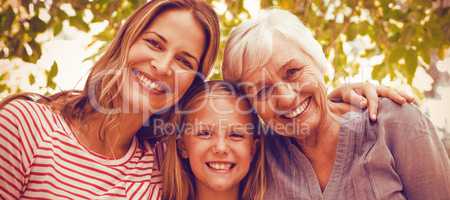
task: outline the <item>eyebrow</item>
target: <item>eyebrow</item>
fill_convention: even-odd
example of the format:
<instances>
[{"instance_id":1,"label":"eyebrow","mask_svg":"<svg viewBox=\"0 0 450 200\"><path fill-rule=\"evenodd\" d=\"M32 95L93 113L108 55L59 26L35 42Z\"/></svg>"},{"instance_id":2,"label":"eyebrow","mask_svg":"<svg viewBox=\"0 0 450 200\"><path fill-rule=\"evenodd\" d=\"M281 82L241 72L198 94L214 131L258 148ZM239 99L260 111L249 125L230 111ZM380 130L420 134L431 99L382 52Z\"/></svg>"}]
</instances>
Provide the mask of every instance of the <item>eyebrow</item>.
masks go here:
<instances>
[{"instance_id":1,"label":"eyebrow","mask_svg":"<svg viewBox=\"0 0 450 200\"><path fill-rule=\"evenodd\" d=\"M278 73L283 72L286 67L287 67L294 62L295 62L295 58L291 58L285 62L284 63L277 72ZM255 85L256 92L259 92L260 89L265 82L264 80L259 80L261 81L258 81ZM248 88L247 85L246 88Z\"/></svg>"},{"instance_id":2,"label":"eyebrow","mask_svg":"<svg viewBox=\"0 0 450 200\"><path fill-rule=\"evenodd\" d=\"M167 43L167 40L161 35L156 32L151 31L147 31L145 34L151 33L151 34L155 35L164 42Z\"/></svg>"},{"instance_id":3,"label":"eyebrow","mask_svg":"<svg viewBox=\"0 0 450 200\"><path fill-rule=\"evenodd\" d=\"M161 35L156 32L150 31L148 31L144 34L148 34L149 33L155 35L164 42L167 43L167 40ZM182 54L186 56L191 57L195 61L197 65L199 65L199 61L196 57L189 53L185 51L183 51Z\"/></svg>"},{"instance_id":4,"label":"eyebrow","mask_svg":"<svg viewBox=\"0 0 450 200\"><path fill-rule=\"evenodd\" d=\"M183 51L182 54L186 56L191 57L193 60L194 58L194 60L198 66L199 64L199 60L194 56L185 51Z\"/></svg>"}]
</instances>

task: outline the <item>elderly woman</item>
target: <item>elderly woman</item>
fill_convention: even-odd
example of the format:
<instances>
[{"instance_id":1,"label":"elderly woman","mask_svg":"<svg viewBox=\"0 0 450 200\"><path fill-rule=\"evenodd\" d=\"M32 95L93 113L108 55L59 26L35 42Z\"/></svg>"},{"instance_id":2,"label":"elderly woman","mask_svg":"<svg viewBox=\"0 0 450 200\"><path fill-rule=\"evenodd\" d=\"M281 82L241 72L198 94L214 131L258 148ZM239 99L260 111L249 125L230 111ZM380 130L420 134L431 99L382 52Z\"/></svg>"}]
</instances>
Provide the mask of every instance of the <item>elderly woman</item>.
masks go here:
<instances>
[{"instance_id":1,"label":"elderly woman","mask_svg":"<svg viewBox=\"0 0 450 200\"><path fill-rule=\"evenodd\" d=\"M326 98L326 92L323 77L330 67L319 44L308 29L290 12L279 10L270 10L251 20L245 22L232 31L226 47L223 68L224 79L239 85L246 94L258 114L272 131L283 136L271 135L267 145L267 155L269 182L265 199L413 199L419 200L428 199L450 199L450 162L431 122L414 106L409 104L400 106L387 99L380 99L377 121L371 123L367 111L360 110L349 112L340 109Z\"/></svg>"}]
</instances>

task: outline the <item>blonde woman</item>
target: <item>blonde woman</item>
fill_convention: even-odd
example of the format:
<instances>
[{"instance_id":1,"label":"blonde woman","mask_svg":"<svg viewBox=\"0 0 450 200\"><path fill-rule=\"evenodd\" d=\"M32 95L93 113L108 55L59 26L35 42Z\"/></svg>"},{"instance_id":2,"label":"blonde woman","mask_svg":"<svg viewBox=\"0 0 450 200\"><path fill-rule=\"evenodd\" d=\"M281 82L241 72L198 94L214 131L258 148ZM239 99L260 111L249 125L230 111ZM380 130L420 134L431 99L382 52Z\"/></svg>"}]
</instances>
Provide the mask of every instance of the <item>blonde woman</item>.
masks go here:
<instances>
[{"instance_id":1,"label":"blonde woman","mask_svg":"<svg viewBox=\"0 0 450 200\"><path fill-rule=\"evenodd\" d=\"M224 79L240 85L256 111L268 127L281 136L272 136L266 140L268 172L266 199L300 199L304 200L323 199L327 200L376 199L402 199L417 200L430 199L436 200L450 199L450 162L430 120L414 106L409 104L400 106L387 99L381 99L379 103L377 122L372 122L367 111L357 110L346 113L327 99L323 77L329 66L320 45L314 38L311 32L292 14L287 11L274 9L262 12L260 16L245 22L232 31L225 50L223 70Z\"/></svg>"},{"instance_id":2,"label":"blonde woman","mask_svg":"<svg viewBox=\"0 0 450 200\"><path fill-rule=\"evenodd\" d=\"M159 165L155 158L158 153L148 141L136 136L137 131L142 127L149 117L175 104L189 88L193 84L201 81L201 75L207 75L216 57L219 40L219 27L217 15L206 3L194 0L154 0L145 4L134 12L124 24L104 54L95 64L82 91L65 91L49 97L27 94L11 97L3 102L0 109L0 199L160 199L161 178ZM38 101L33 101L33 97L38 97Z\"/></svg>"},{"instance_id":3,"label":"blonde woman","mask_svg":"<svg viewBox=\"0 0 450 200\"><path fill-rule=\"evenodd\" d=\"M170 135L167 147L166 159L164 165L164 194L163 199L174 200L214 200L262 199L265 187L263 137L259 133L258 118L245 98L241 97L233 85L223 81L210 81L199 86L185 97L181 102L180 112L175 117L176 134Z\"/></svg>"}]
</instances>

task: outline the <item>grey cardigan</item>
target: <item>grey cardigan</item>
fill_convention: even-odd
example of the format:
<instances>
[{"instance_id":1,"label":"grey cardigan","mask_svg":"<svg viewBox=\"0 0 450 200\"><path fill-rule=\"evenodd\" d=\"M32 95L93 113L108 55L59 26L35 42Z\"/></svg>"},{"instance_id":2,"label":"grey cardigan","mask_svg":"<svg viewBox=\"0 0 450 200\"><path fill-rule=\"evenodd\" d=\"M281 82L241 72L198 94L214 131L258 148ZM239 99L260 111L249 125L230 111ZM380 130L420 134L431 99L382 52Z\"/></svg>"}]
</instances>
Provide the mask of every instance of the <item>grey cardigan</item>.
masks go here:
<instances>
[{"instance_id":1,"label":"grey cardigan","mask_svg":"<svg viewBox=\"0 0 450 200\"><path fill-rule=\"evenodd\" d=\"M323 192L321 190L311 164L307 158L291 139L275 135L268 136L266 155L268 164L268 186L265 199L277 199L288 200L292 199L311 200L321 199L328 200L364 200L381 199L438 200L450 200L450 162L443 145L436 134L435 128L427 117L412 105L406 105L400 106L386 99L381 98L377 123L370 122L366 111L350 112L344 115L344 119L341 123L335 161L329 181Z\"/></svg>"}]
</instances>

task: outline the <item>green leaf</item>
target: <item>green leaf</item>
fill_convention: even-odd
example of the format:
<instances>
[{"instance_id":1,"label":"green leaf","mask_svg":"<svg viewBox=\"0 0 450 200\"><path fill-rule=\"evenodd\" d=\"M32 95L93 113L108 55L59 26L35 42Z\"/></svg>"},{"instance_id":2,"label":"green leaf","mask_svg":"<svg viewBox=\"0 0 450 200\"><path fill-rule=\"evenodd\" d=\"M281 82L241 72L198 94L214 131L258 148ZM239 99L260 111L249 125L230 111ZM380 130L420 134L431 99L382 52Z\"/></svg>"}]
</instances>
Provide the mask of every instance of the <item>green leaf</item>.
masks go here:
<instances>
[{"instance_id":1,"label":"green leaf","mask_svg":"<svg viewBox=\"0 0 450 200\"><path fill-rule=\"evenodd\" d=\"M279 6L283 9L288 9L293 8L295 4L294 0L282 0L284 1L280 1Z\"/></svg>"},{"instance_id":2,"label":"green leaf","mask_svg":"<svg viewBox=\"0 0 450 200\"><path fill-rule=\"evenodd\" d=\"M52 65L48 75L52 78L53 78L57 75L58 71L58 66L56 62L55 61Z\"/></svg>"},{"instance_id":3,"label":"green leaf","mask_svg":"<svg viewBox=\"0 0 450 200\"><path fill-rule=\"evenodd\" d=\"M47 87L48 87L52 89L56 89L56 84L53 80L49 80L47 83Z\"/></svg>"},{"instance_id":4,"label":"green leaf","mask_svg":"<svg viewBox=\"0 0 450 200\"><path fill-rule=\"evenodd\" d=\"M47 24L43 21L37 16L35 16L31 18L29 22L30 22L30 27L31 31L38 33L44 32L47 28Z\"/></svg>"},{"instance_id":5,"label":"green leaf","mask_svg":"<svg viewBox=\"0 0 450 200\"><path fill-rule=\"evenodd\" d=\"M445 48L439 48L438 51L438 57L441 61L442 60L445 58L445 54L446 50Z\"/></svg>"},{"instance_id":6,"label":"green leaf","mask_svg":"<svg viewBox=\"0 0 450 200\"><path fill-rule=\"evenodd\" d=\"M32 50L32 53L29 57L29 61L33 63L36 63L38 61L42 54L41 45L34 40L33 40L28 43Z\"/></svg>"},{"instance_id":7,"label":"green leaf","mask_svg":"<svg viewBox=\"0 0 450 200\"><path fill-rule=\"evenodd\" d=\"M47 87L51 88L52 89L56 89L56 83L54 82L54 78L55 78L58 72L58 67L56 62L55 61L51 67L51 69L46 71L47 79Z\"/></svg>"},{"instance_id":8,"label":"green leaf","mask_svg":"<svg viewBox=\"0 0 450 200\"><path fill-rule=\"evenodd\" d=\"M12 24L14 20L15 16L15 14L10 5L5 11L1 12L0 13L0 31L2 32L6 30L11 27Z\"/></svg>"},{"instance_id":9,"label":"green leaf","mask_svg":"<svg viewBox=\"0 0 450 200\"><path fill-rule=\"evenodd\" d=\"M53 28L53 35L55 36L59 34L62 30L63 26L63 23L60 21L56 22L56 23Z\"/></svg>"},{"instance_id":10,"label":"green leaf","mask_svg":"<svg viewBox=\"0 0 450 200\"><path fill-rule=\"evenodd\" d=\"M386 60L390 63L396 63L403 57L403 53L407 50L402 46L400 45L398 46L394 46L389 52L388 60Z\"/></svg>"},{"instance_id":11,"label":"green leaf","mask_svg":"<svg viewBox=\"0 0 450 200\"><path fill-rule=\"evenodd\" d=\"M62 21L70 17L62 10L58 8L56 10L56 16Z\"/></svg>"},{"instance_id":12,"label":"green leaf","mask_svg":"<svg viewBox=\"0 0 450 200\"><path fill-rule=\"evenodd\" d=\"M351 23L353 24L350 24L348 29L346 33L348 40L350 41L354 40L356 36L357 36L359 32L357 24Z\"/></svg>"},{"instance_id":13,"label":"green leaf","mask_svg":"<svg viewBox=\"0 0 450 200\"><path fill-rule=\"evenodd\" d=\"M394 42L398 42L398 41L402 35L398 32L389 37L389 42L396 43Z\"/></svg>"},{"instance_id":14,"label":"green leaf","mask_svg":"<svg viewBox=\"0 0 450 200\"><path fill-rule=\"evenodd\" d=\"M405 52L405 65L401 65L399 70L402 72L402 73L407 79L408 84L412 84L412 81L414 77L417 67L418 63L417 54L416 52L412 50L409 50Z\"/></svg>"},{"instance_id":15,"label":"green leaf","mask_svg":"<svg viewBox=\"0 0 450 200\"><path fill-rule=\"evenodd\" d=\"M81 15L77 15L75 16L69 17L69 22L71 26L73 26L82 31L87 32L90 30L89 25L85 22L83 20Z\"/></svg>"},{"instance_id":16,"label":"green leaf","mask_svg":"<svg viewBox=\"0 0 450 200\"><path fill-rule=\"evenodd\" d=\"M358 24L358 33L362 35L368 35L371 30L371 26L370 25L367 21L364 21Z\"/></svg>"},{"instance_id":17,"label":"green leaf","mask_svg":"<svg viewBox=\"0 0 450 200\"><path fill-rule=\"evenodd\" d=\"M431 55L429 51L427 50L429 49L422 48L420 49L419 50L419 54L421 58L422 58L425 63L430 64L431 60Z\"/></svg>"},{"instance_id":18,"label":"green leaf","mask_svg":"<svg viewBox=\"0 0 450 200\"><path fill-rule=\"evenodd\" d=\"M260 2L261 8L266 8L274 6L273 5L273 4L272 0L261 0Z\"/></svg>"},{"instance_id":19,"label":"green leaf","mask_svg":"<svg viewBox=\"0 0 450 200\"><path fill-rule=\"evenodd\" d=\"M430 25L427 27L427 31L430 36L431 40L425 42L429 42L430 46L436 48L440 48L442 45L442 41L444 41L444 33L441 26L437 23L427 23Z\"/></svg>"},{"instance_id":20,"label":"green leaf","mask_svg":"<svg viewBox=\"0 0 450 200\"><path fill-rule=\"evenodd\" d=\"M2 92L6 92L4 91L8 90L9 87L5 84L0 84L0 93Z\"/></svg>"},{"instance_id":21,"label":"green leaf","mask_svg":"<svg viewBox=\"0 0 450 200\"><path fill-rule=\"evenodd\" d=\"M387 76L388 72L388 67L384 64L386 63L382 63L373 67L372 74L371 74L373 79L380 81L386 76Z\"/></svg>"},{"instance_id":22,"label":"green leaf","mask_svg":"<svg viewBox=\"0 0 450 200\"><path fill-rule=\"evenodd\" d=\"M2 81L6 79L8 75L8 72L6 72L0 75L0 81Z\"/></svg>"},{"instance_id":23,"label":"green leaf","mask_svg":"<svg viewBox=\"0 0 450 200\"><path fill-rule=\"evenodd\" d=\"M107 41L111 41L113 38L116 32L112 27L106 27L103 31L96 35L94 37L100 40Z\"/></svg>"},{"instance_id":24,"label":"green leaf","mask_svg":"<svg viewBox=\"0 0 450 200\"><path fill-rule=\"evenodd\" d=\"M366 49L362 55L363 56L369 58L374 56L377 55L378 52L377 49L373 48L369 49Z\"/></svg>"},{"instance_id":25,"label":"green leaf","mask_svg":"<svg viewBox=\"0 0 450 200\"><path fill-rule=\"evenodd\" d=\"M30 86L31 85L33 85L34 84L36 80L35 81L35 76L32 74L30 74L28 78Z\"/></svg>"}]
</instances>

